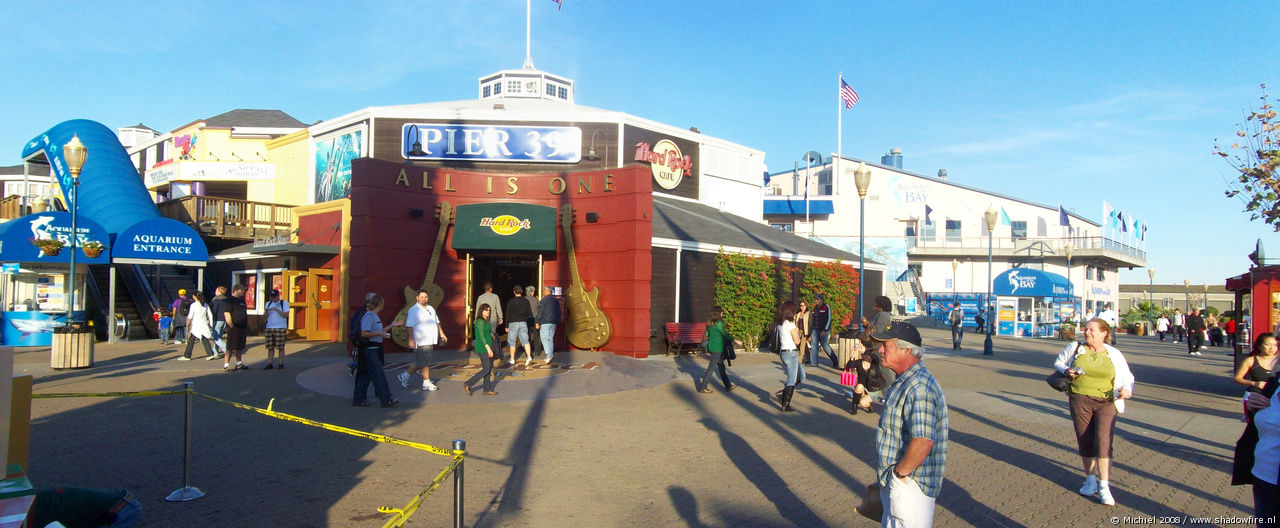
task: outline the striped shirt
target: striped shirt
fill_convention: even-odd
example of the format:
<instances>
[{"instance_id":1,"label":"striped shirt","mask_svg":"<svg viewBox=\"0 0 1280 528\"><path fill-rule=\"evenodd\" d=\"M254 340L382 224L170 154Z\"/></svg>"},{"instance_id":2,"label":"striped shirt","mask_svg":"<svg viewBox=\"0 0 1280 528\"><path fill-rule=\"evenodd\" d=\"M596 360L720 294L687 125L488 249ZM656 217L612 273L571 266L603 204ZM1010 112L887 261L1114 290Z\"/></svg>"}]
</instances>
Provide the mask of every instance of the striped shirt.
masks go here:
<instances>
[{"instance_id":1,"label":"striped shirt","mask_svg":"<svg viewBox=\"0 0 1280 528\"><path fill-rule=\"evenodd\" d=\"M911 472L910 477L918 482L922 491L929 497L937 498L941 489L945 469L948 439L948 415L946 403L941 389L936 380L920 361L906 370L889 388L888 397L877 428L876 439L879 484L887 489L894 467L905 453L906 448L912 438L926 438L933 441L933 447L921 465Z\"/></svg>"}]
</instances>

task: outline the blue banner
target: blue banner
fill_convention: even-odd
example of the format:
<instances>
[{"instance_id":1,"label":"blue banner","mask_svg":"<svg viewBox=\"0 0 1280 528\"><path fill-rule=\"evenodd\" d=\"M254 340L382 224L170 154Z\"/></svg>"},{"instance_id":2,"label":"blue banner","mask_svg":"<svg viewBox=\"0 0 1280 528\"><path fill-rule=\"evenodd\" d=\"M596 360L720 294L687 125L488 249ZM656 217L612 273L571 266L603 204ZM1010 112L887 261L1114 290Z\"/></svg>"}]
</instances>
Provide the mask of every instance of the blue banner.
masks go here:
<instances>
[{"instance_id":1,"label":"blue banner","mask_svg":"<svg viewBox=\"0 0 1280 528\"><path fill-rule=\"evenodd\" d=\"M576 163L581 160L582 130L576 127L553 127L505 126L449 124L405 124L402 128L402 157L411 160L456 160L540 163Z\"/></svg>"},{"instance_id":2,"label":"blue banner","mask_svg":"<svg viewBox=\"0 0 1280 528\"><path fill-rule=\"evenodd\" d=\"M0 230L0 260L24 263L69 263L71 238L71 214L66 212L45 212L32 214L4 223ZM80 216L76 223L77 262L81 264L106 264L109 260L109 252L103 251L93 258L87 256L84 245L91 242L99 243L104 247L108 245L108 233L94 221ZM57 241L52 245L44 245L44 241Z\"/></svg>"},{"instance_id":3,"label":"blue banner","mask_svg":"<svg viewBox=\"0 0 1280 528\"><path fill-rule=\"evenodd\" d=\"M112 259L131 259L161 261L183 261L208 262L208 252L203 240L191 227L178 221L166 218L153 218L133 224L117 235L112 251Z\"/></svg>"}]
</instances>

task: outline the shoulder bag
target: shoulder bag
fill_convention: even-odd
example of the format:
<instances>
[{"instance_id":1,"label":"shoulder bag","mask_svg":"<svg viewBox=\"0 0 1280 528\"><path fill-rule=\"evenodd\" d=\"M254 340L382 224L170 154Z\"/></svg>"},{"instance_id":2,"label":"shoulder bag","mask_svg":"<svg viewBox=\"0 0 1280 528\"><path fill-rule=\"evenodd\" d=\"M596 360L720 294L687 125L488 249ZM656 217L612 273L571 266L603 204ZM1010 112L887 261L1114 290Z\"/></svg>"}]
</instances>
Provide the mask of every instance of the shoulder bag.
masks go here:
<instances>
[{"instance_id":1,"label":"shoulder bag","mask_svg":"<svg viewBox=\"0 0 1280 528\"><path fill-rule=\"evenodd\" d=\"M1052 373L1046 378L1046 382L1055 390L1059 392L1065 392L1071 387L1072 379L1064 372L1054 368ZM1077 353L1080 346L1078 341L1072 354L1073 356Z\"/></svg>"}]
</instances>

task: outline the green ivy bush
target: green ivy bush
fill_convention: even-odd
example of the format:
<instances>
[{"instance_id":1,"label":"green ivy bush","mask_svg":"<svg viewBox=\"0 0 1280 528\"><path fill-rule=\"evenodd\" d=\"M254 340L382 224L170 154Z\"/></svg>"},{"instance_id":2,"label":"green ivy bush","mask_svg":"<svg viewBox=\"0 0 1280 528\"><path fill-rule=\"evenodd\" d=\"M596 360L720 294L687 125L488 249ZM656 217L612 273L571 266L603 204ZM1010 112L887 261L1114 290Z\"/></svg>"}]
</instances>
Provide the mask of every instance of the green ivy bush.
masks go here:
<instances>
[{"instance_id":1,"label":"green ivy bush","mask_svg":"<svg viewBox=\"0 0 1280 528\"><path fill-rule=\"evenodd\" d=\"M774 320L780 297L778 292L790 284L791 268L766 257L756 257L740 254L722 252L716 258L715 302L725 310L724 320L729 333L742 341L748 350L756 350Z\"/></svg>"},{"instance_id":2,"label":"green ivy bush","mask_svg":"<svg viewBox=\"0 0 1280 528\"><path fill-rule=\"evenodd\" d=\"M832 331L836 332L836 326L845 327L852 323L857 311L858 294L860 285L858 270L855 266L838 262L813 262L806 266L803 273L803 285L801 289L801 297L812 306L817 294L823 294L832 312Z\"/></svg>"}]
</instances>

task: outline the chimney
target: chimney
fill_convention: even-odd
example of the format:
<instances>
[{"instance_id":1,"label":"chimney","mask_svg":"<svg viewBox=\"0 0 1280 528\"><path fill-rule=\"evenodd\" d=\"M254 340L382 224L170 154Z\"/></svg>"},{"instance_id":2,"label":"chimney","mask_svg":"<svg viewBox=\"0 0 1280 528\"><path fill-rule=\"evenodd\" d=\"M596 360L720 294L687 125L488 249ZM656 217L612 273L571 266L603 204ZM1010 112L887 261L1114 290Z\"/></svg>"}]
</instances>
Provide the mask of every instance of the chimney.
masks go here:
<instances>
[{"instance_id":1,"label":"chimney","mask_svg":"<svg viewBox=\"0 0 1280 528\"><path fill-rule=\"evenodd\" d=\"M890 151L881 158L881 165L902 169L903 167L901 149L897 148L891 148Z\"/></svg>"},{"instance_id":2,"label":"chimney","mask_svg":"<svg viewBox=\"0 0 1280 528\"><path fill-rule=\"evenodd\" d=\"M945 180L947 179L948 173L947 169L939 169L937 174L937 178Z\"/></svg>"}]
</instances>

